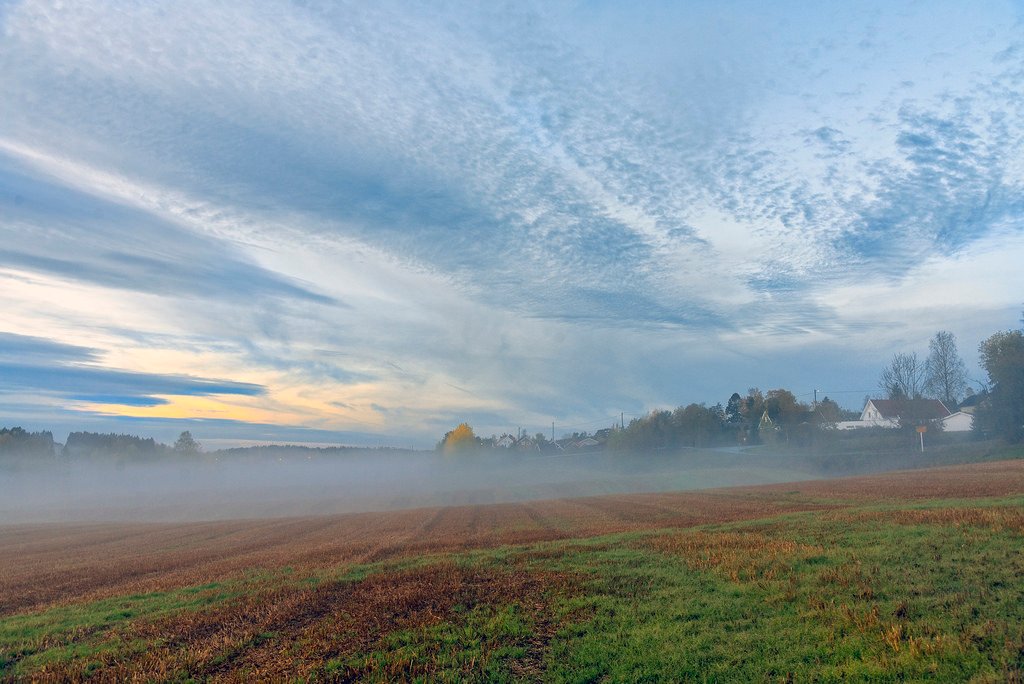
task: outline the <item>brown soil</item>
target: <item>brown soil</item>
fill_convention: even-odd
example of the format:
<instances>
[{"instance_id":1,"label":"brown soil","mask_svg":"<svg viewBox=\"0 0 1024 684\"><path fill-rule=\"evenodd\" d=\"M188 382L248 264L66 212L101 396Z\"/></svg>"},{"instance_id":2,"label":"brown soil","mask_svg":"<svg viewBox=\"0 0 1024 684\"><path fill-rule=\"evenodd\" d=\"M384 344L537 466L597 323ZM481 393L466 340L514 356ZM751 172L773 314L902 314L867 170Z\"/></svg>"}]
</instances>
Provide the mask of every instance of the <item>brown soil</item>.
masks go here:
<instances>
[{"instance_id":1,"label":"brown soil","mask_svg":"<svg viewBox=\"0 0 1024 684\"><path fill-rule=\"evenodd\" d=\"M289 567L298 569L340 566L417 555L645 529L672 528L763 517L783 512L838 508L860 500L1001 496L1024 493L1024 459L821 481L681 493L622 495L495 505L421 509L320 517L171 524L84 524L0 526L0 615L23 612L52 604L201 584L237 577L253 569Z\"/></svg>"},{"instance_id":2,"label":"brown soil","mask_svg":"<svg viewBox=\"0 0 1024 684\"><path fill-rule=\"evenodd\" d=\"M427 567L375 575L359 582L330 582L313 587L282 586L252 593L209 610L181 613L162 620L129 623L112 635L124 643L141 642L151 645L145 651L127 656L116 650L97 657L94 677L104 681L156 681L185 678L206 681L266 681L305 680L316 676L342 681L430 679L438 671L441 652L425 658L354 659L351 655L379 650L388 634L403 630L414 633L453 619L456 610L467 611L478 605L516 605L535 629L517 639L525 652L513 665L528 677L530 667L540 671L541 657L555 630L546 609L553 594L572 590L568 575L511 569L506 571L466 568L446 561ZM73 682L83 677L81 662L47 664L32 675L39 678ZM501 645L496 640L481 643L479 659L462 663L460 681L483 669ZM323 671L333 659L337 664L328 672ZM431 649L442 650L444 644L432 644Z\"/></svg>"},{"instance_id":3,"label":"brown soil","mask_svg":"<svg viewBox=\"0 0 1024 684\"><path fill-rule=\"evenodd\" d=\"M884 473L853 477L767 485L750 488L766 494L793 493L815 498L861 500L865 499L894 500L1004 496L1021 493L1024 489L1024 460L1019 459Z\"/></svg>"}]
</instances>

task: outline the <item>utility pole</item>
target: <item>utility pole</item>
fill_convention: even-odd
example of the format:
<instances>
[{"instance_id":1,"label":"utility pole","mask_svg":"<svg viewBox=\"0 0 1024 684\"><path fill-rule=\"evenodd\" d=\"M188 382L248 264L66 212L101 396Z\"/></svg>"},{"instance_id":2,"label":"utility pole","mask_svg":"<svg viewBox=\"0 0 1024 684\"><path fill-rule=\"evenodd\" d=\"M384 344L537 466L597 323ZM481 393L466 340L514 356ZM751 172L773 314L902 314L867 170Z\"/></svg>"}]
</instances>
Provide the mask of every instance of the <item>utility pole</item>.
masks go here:
<instances>
[{"instance_id":1,"label":"utility pole","mask_svg":"<svg viewBox=\"0 0 1024 684\"><path fill-rule=\"evenodd\" d=\"M816 411L817 405L817 397L818 389L814 389L814 403L813 407Z\"/></svg>"},{"instance_id":2,"label":"utility pole","mask_svg":"<svg viewBox=\"0 0 1024 684\"><path fill-rule=\"evenodd\" d=\"M555 423L556 422L552 421L552 442L556 441L555 440Z\"/></svg>"},{"instance_id":3,"label":"utility pole","mask_svg":"<svg viewBox=\"0 0 1024 684\"><path fill-rule=\"evenodd\" d=\"M620 412L620 429L624 429L624 412Z\"/></svg>"}]
</instances>

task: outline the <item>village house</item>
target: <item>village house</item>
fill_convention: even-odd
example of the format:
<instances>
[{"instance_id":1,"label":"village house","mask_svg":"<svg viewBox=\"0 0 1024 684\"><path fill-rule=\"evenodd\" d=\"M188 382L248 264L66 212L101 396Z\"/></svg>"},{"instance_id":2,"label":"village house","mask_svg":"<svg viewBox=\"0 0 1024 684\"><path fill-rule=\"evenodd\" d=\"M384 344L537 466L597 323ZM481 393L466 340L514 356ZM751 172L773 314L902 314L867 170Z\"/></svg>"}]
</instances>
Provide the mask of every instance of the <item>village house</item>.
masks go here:
<instances>
[{"instance_id":1,"label":"village house","mask_svg":"<svg viewBox=\"0 0 1024 684\"><path fill-rule=\"evenodd\" d=\"M970 431L973 426L973 414L962 411L958 411L947 416L941 420L943 431L948 432L961 432Z\"/></svg>"},{"instance_id":2,"label":"village house","mask_svg":"<svg viewBox=\"0 0 1024 684\"><path fill-rule=\"evenodd\" d=\"M948 408L938 399L905 399L899 400L877 399L867 399L859 421L842 421L836 424L837 429L845 430L872 427L895 428L905 421L920 423L935 421L942 421L952 415ZM950 424L960 425L959 419Z\"/></svg>"}]
</instances>

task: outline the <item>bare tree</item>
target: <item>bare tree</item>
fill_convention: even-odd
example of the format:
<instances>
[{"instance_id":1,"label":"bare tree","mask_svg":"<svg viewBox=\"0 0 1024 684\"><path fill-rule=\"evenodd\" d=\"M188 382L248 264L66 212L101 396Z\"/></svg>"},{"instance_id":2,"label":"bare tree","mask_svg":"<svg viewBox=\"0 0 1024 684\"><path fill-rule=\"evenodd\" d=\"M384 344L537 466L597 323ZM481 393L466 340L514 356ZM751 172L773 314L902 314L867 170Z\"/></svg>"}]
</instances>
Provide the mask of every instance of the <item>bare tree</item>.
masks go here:
<instances>
[{"instance_id":1,"label":"bare tree","mask_svg":"<svg viewBox=\"0 0 1024 684\"><path fill-rule=\"evenodd\" d=\"M967 386L966 367L958 352L955 335L947 331L938 331L929 343L929 355L925 365L926 369L925 388L932 395L940 399L952 410L963 395Z\"/></svg>"},{"instance_id":2,"label":"bare tree","mask_svg":"<svg viewBox=\"0 0 1024 684\"><path fill-rule=\"evenodd\" d=\"M919 361L917 354L913 353L898 353L894 355L889 365L883 370L879 383L889 399L911 399L920 397L923 389L925 376L925 365Z\"/></svg>"}]
</instances>

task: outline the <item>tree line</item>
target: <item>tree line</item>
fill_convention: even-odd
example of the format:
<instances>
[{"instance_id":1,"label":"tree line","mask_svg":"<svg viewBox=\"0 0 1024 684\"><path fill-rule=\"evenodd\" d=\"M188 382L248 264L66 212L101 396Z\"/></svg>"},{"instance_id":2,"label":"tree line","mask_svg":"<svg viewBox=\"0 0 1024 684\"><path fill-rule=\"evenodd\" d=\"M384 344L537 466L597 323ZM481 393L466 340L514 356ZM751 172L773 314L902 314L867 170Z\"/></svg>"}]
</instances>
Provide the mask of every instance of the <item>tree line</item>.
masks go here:
<instances>
[{"instance_id":1,"label":"tree line","mask_svg":"<svg viewBox=\"0 0 1024 684\"><path fill-rule=\"evenodd\" d=\"M979 389L977 393L970 387L964 362L959 353L954 335L947 331L938 331L929 343L929 352L923 362L915 351L896 353L881 375L879 384L889 399L935 398L940 400L951 410L955 410L964 398L976 395L973 429L979 437L1001 437L1012 443L1020 442L1024 437L1024 329L996 332L979 344L979 364L987 374L987 382L977 382Z\"/></svg>"},{"instance_id":2,"label":"tree line","mask_svg":"<svg viewBox=\"0 0 1024 684\"><path fill-rule=\"evenodd\" d=\"M642 451L670 448L753 444L780 439L795 445L814 443L823 429L860 415L843 409L827 397L811 406L799 401L791 391L781 388L764 392L751 387L744 396L733 392L726 405L694 403L671 410L656 410L618 429L601 431L609 449ZM979 345L979 361L987 376L987 383L980 383L974 416L974 432L981 438L1001 437L1011 442L1024 441L1024 329L996 332ZM19 427L1 427L0 432L0 455L7 460L57 458L106 458L141 459L172 455L195 455L203 449L188 431L182 432L173 446L133 435L72 432L63 446L55 442L50 431L29 432ZM922 361L916 352L896 353L880 375L879 386L887 399L939 398L952 411L963 397L973 395L954 334L939 330L930 341L928 356ZM447 452L465 451L494 444L478 437L466 422L445 434L436 447ZM535 442L548 444L542 433L536 434Z\"/></svg>"},{"instance_id":3,"label":"tree line","mask_svg":"<svg viewBox=\"0 0 1024 684\"><path fill-rule=\"evenodd\" d=\"M796 445L811 445L821 437L823 428L831 428L841 421L858 419L861 413L844 409L828 397L812 405L800 402L792 392L783 388L764 391L751 387L744 396L733 392L726 405L695 403L670 410L655 410L609 433L606 446L613 450L638 452L671 448L746 445L779 440ZM1024 441L1024 329L996 332L979 345L980 364L987 374L988 383L980 383L973 422L974 435L983 438L1001 437L1011 442ZM958 350L955 336L949 331L938 331L929 342L928 353L923 359L915 352L897 352L881 373L878 384L884 398L893 400L938 399L951 411L955 411L963 398L977 394L969 383L965 364ZM452 453L495 445L476 436L470 424L463 423L446 433L437 446L438 450ZM900 421L903 428L914 429L917 420Z\"/></svg>"},{"instance_id":4,"label":"tree line","mask_svg":"<svg viewBox=\"0 0 1024 684\"><path fill-rule=\"evenodd\" d=\"M827 396L815 405L803 404L789 389L779 388L763 392L756 387L748 389L745 395L734 392L724 407L719 403L712 406L696 402L670 410L655 410L645 416L633 419L621 430L614 432L609 442L609 448L621 451L642 451L684 447L696 448L718 446L747 445L776 441L806 445L813 443L821 427L834 425L837 421L855 418L858 414L844 410Z\"/></svg>"},{"instance_id":5,"label":"tree line","mask_svg":"<svg viewBox=\"0 0 1024 684\"><path fill-rule=\"evenodd\" d=\"M82 460L86 459L109 458L124 460L146 460L172 455L192 455L201 452L201 446L188 431L182 432L172 447L150 438L127 434L109 433L96 433L85 431L71 432L63 445L55 442L50 431L29 432L20 427L0 428L0 455L7 460L37 461L44 459Z\"/></svg>"},{"instance_id":6,"label":"tree line","mask_svg":"<svg viewBox=\"0 0 1024 684\"><path fill-rule=\"evenodd\" d=\"M655 410L643 416L634 418L619 429L599 430L593 437L603 440L602 446L615 451L646 451L685 447L704 447L754 444L776 440L801 443L814 442L817 427L856 418L858 413L845 410L827 396L813 406L800 402L792 392L783 388L763 392L757 388L750 388L744 396L734 392L724 407L721 403L710 406L699 402L669 410ZM479 438L468 423L462 423L444 435L436 449L449 454L499 448L497 438ZM574 433L552 443L541 432L530 438L539 450L557 450L570 443L589 436L585 433Z\"/></svg>"},{"instance_id":7,"label":"tree line","mask_svg":"<svg viewBox=\"0 0 1024 684\"><path fill-rule=\"evenodd\" d=\"M128 434L81 432L70 432L65 444L54 441L51 431L30 432L20 427L2 427L0 431L0 466L20 467L48 463L100 462L137 463L157 462L163 459L194 463L211 462L220 459L280 460L284 459L305 461L320 457L330 458L367 452L405 454L411 450L391 447L382 447L278 445L260 445L204 451L203 447L189 431L182 432L171 446L149 438ZM196 458L201 455L208 458Z\"/></svg>"},{"instance_id":8,"label":"tree line","mask_svg":"<svg viewBox=\"0 0 1024 684\"><path fill-rule=\"evenodd\" d=\"M7 428L3 426L0 430L0 452L10 457L21 458L54 457L57 453L57 449L51 431L29 432L20 427Z\"/></svg>"}]
</instances>

